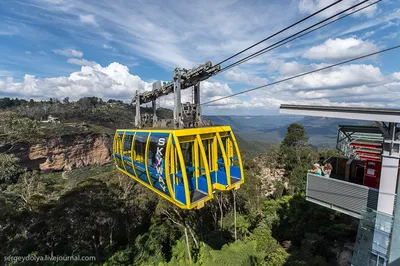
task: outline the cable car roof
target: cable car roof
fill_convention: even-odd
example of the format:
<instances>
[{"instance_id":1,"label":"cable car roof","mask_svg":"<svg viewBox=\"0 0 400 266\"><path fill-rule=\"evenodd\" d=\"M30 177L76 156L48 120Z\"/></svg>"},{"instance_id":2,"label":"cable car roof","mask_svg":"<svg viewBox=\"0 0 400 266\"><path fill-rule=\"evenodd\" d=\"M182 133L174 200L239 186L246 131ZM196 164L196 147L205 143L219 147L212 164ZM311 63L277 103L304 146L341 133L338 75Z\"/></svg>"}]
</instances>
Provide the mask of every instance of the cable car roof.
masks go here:
<instances>
[{"instance_id":1,"label":"cable car roof","mask_svg":"<svg viewBox=\"0 0 400 266\"><path fill-rule=\"evenodd\" d=\"M172 129L152 129L154 128L148 129L119 129L118 128L117 133L121 134L126 131L142 132L163 133L170 133L175 132L175 135L178 136L194 135L199 134L204 134L212 132L230 132L232 131L230 127L231 126L215 126L211 127L204 127L194 128Z\"/></svg>"}]
</instances>

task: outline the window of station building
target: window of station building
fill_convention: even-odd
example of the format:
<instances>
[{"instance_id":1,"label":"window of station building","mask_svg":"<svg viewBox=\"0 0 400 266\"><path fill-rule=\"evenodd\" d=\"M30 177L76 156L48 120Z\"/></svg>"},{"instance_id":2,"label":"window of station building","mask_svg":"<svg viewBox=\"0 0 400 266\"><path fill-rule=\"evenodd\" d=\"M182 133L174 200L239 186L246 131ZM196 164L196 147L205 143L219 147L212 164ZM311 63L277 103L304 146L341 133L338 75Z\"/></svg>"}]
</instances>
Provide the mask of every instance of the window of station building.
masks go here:
<instances>
[{"instance_id":1,"label":"window of station building","mask_svg":"<svg viewBox=\"0 0 400 266\"><path fill-rule=\"evenodd\" d=\"M135 151L135 156L134 160L139 163L145 164L146 146L148 135L149 134L136 134L134 149Z\"/></svg>"}]
</instances>

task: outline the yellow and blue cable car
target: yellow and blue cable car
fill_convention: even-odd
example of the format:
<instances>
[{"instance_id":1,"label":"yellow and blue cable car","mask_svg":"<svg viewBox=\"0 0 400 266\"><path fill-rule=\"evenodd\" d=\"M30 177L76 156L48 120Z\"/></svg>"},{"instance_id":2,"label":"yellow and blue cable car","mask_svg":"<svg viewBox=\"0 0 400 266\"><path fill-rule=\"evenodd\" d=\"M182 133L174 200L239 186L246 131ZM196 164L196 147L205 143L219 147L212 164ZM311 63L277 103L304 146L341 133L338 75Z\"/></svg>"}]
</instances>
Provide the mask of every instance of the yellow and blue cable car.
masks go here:
<instances>
[{"instance_id":1,"label":"yellow and blue cable car","mask_svg":"<svg viewBox=\"0 0 400 266\"><path fill-rule=\"evenodd\" d=\"M237 142L230 126L213 127L180 129L172 130L143 130L135 129L117 130L114 139L113 152L116 165L119 170L145 186L149 189L183 209L203 208L205 202L213 198L213 190L224 190L239 189L240 185L244 183L244 178L242 162Z\"/></svg>"}]
</instances>

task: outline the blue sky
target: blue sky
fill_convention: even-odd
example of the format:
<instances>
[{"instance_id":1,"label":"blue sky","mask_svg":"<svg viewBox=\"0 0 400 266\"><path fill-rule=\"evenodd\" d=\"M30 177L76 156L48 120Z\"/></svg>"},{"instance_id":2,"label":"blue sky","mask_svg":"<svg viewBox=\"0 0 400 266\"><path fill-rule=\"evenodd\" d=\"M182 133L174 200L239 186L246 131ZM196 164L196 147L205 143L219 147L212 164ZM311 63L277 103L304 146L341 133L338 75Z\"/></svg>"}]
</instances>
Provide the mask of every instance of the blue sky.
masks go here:
<instances>
[{"instance_id":1,"label":"blue sky","mask_svg":"<svg viewBox=\"0 0 400 266\"><path fill-rule=\"evenodd\" d=\"M207 61L218 62L334 1L328 0L275 0L271 1L253 0L191 1L97 0L10 0L0 2L0 96L40 99L69 97L75 99L85 96L97 96L105 99L114 98L129 101L136 90L143 91L151 89L151 83L156 80L170 81L174 67L191 68ZM400 1L384 0L378 4L291 43L214 77L202 83L202 102L207 101L344 60L400 44ZM399 49L381 55L335 68L236 97L224 100L215 105L202 107L206 114L262 115L275 114L280 103L385 107L398 108L400 104L400 53ZM262 48L360 1L356 0L344 0L341 4L334 6L316 17L253 49L249 53ZM160 99L161 106L172 107L173 101L172 95ZM184 92L184 101L190 97L190 90Z\"/></svg>"}]
</instances>

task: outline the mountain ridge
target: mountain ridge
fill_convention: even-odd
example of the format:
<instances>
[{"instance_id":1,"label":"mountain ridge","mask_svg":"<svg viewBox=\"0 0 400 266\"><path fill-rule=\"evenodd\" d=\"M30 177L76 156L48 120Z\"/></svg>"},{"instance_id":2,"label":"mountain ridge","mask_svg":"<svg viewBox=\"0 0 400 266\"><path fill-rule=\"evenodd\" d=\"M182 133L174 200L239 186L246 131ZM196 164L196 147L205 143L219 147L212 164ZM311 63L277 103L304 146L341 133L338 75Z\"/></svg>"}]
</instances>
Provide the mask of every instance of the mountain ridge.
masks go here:
<instances>
[{"instance_id":1,"label":"mountain ridge","mask_svg":"<svg viewBox=\"0 0 400 266\"><path fill-rule=\"evenodd\" d=\"M230 125L237 135L240 135L245 141L250 142L254 141L264 143L273 143L280 142L284 137L286 133L288 125L295 122L304 126L307 132L307 135L311 144L316 148L334 148L336 144L338 125L346 124L353 125L365 125L369 123L365 121L354 120L320 117L276 115L268 116L234 116L204 116L216 124Z\"/></svg>"}]
</instances>

